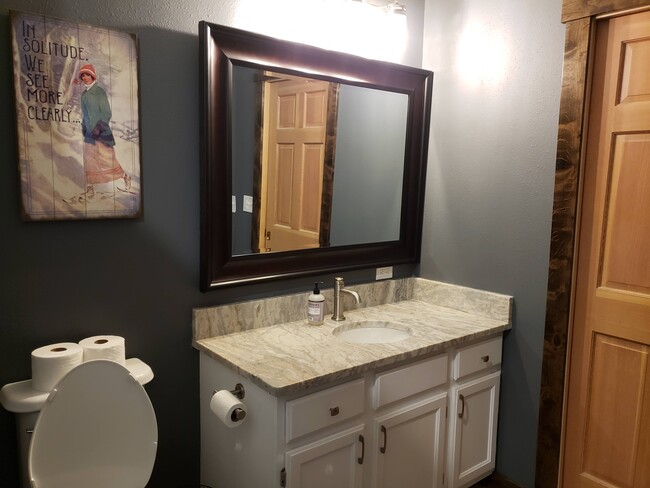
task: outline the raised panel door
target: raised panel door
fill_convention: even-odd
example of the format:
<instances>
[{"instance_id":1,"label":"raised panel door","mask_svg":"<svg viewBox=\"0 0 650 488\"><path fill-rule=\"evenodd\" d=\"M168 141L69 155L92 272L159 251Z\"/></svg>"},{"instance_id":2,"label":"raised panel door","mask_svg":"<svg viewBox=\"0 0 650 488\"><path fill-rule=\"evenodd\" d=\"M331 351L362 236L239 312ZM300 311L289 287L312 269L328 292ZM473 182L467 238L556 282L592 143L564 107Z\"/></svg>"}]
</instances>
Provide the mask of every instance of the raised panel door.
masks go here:
<instances>
[{"instance_id":1,"label":"raised panel door","mask_svg":"<svg viewBox=\"0 0 650 488\"><path fill-rule=\"evenodd\" d=\"M443 486L445 431L445 413L447 405L447 394L445 393L399 409L377 418L374 423L375 438L374 455L376 468L373 474L373 486L377 488L434 488Z\"/></svg>"},{"instance_id":2,"label":"raised panel door","mask_svg":"<svg viewBox=\"0 0 650 488\"><path fill-rule=\"evenodd\" d=\"M287 479L287 488L361 488L363 480L363 464L365 460L365 442L363 424L349 429L287 452L285 456Z\"/></svg>"},{"instance_id":3,"label":"raised panel door","mask_svg":"<svg viewBox=\"0 0 650 488\"><path fill-rule=\"evenodd\" d=\"M448 486L452 488L463 488L469 486L494 471L495 467L496 442L500 377L500 372L495 372L458 385L452 388L452 404L450 410L452 417L450 421L451 433L449 451L451 458L448 463L450 467L449 481Z\"/></svg>"},{"instance_id":4,"label":"raised panel door","mask_svg":"<svg viewBox=\"0 0 650 488\"><path fill-rule=\"evenodd\" d=\"M600 21L597 27L592 90L585 161L574 313L572 329L564 445L563 486L569 488L647 488L650 484L650 341L650 11Z\"/></svg>"}]
</instances>

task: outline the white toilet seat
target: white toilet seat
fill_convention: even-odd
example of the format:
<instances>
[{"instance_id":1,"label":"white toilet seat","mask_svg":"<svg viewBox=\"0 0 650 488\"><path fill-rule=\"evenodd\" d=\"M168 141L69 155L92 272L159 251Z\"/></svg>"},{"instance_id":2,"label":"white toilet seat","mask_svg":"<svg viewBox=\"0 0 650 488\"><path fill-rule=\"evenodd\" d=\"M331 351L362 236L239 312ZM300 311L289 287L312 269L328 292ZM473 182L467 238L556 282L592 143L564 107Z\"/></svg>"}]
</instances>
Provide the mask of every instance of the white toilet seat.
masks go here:
<instances>
[{"instance_id":1,"label":"white toilet seat","mask_svg":"<svg viewBox=\"0 0 650 488\"><path fill-rule=\"evenodd\" d=\"M157 426L154 410L144 389L126 368L115 362L103 360L96 360L83 363L72 370L57 384L42 409L35 426L29 453L29 472L33 488L122 488L127 487L144 488L149 480L154 464L157 446Z\"/></svg>"}]
</instances>

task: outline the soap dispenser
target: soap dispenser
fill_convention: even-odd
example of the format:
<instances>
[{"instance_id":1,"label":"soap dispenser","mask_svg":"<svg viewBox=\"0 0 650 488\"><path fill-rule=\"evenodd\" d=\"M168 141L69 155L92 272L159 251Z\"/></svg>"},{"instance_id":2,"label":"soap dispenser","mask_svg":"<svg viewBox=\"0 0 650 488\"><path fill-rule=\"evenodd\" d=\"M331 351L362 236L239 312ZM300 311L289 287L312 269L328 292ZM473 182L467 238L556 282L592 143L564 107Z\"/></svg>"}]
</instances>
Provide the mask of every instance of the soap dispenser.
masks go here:
<instances>
[{"instance_id":1,"label":"soap dispenser","mask_svg":"<svg viewBox=\"0 0 650 488\"><path fill-rule=\"evenodd\" d=\"M325 299L319 289L319 285L324 282L315 282L313 293L309 295L308 299L307 322L311 325L322 325L324 322L324 313Z\"/></svg>"}]
</instances>

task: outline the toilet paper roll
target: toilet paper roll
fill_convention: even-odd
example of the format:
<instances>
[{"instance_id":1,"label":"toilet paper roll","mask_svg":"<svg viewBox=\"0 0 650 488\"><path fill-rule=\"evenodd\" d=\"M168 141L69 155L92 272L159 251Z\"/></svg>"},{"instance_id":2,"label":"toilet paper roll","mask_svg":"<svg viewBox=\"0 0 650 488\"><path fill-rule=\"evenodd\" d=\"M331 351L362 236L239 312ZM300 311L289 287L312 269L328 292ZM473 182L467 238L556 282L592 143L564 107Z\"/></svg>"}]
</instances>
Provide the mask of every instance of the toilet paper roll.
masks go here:
<instances>
[{"instance_id":1,"label":"toilet paper roll","mask_svg":"<svg viewBox=\"0 0 650 488\"><path fill-rule=\"evenodd\" d=\"M83 361L83 349L79 344L73 343L57 343L41 347L32 351L31 356L32 380L32 387L36 390L44 392L50 392L62 377Z\"/></svg>"},{"instance_id":2,"label":"toilet paper roll","mask_svg":"<svg viewBox=\"0 0 650 488\"><path fill-rule=\"evenodd\" d=\"M220 390L215 392L210 401L210 409L227 427L232 428L242 424L247 414L247 407L240 400L227 390ZM237 421L237 414L238 415L243 418ZM242 411L237 411L238 408Z\"/></svg>"},{"instance_id":3,"label":"toilet paper roll","mask_svg":"<svg viewBox=\"0 0 650 488\"><path fill-rule=\"evenodd\" d=\"M79 343L83 350L83 361L102 359L114 361L119 363L125 366L125 341L123 337L110 335L99 335L84 339Z\"/></svg>"}]
</instances>

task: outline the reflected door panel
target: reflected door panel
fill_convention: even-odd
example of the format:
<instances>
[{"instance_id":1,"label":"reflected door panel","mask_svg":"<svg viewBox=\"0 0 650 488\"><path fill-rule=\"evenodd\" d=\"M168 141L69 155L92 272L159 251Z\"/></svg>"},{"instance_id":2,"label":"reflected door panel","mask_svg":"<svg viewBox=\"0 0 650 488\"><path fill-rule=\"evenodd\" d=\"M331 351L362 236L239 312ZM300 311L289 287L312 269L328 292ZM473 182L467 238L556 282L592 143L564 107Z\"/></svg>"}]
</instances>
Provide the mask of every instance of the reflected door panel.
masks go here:
<instances>
[{"instance_id":1,"label":"reflected door panel","mask_svg":"<svg viewBox=\"0 0 650 488\"><path fill-rule=\"evenodd\" d=\"M265 106L269 110L268 124L264 127L263 152L268 154L268 168L262 170L263 179L262 184L267 186L266 216L261 221L260 234L265 236L265 251L270 252L319 247L320 216L326 135L328 82L294 77L283 77L266 83L264 94Z\"/></svg>"}]
</instances>

